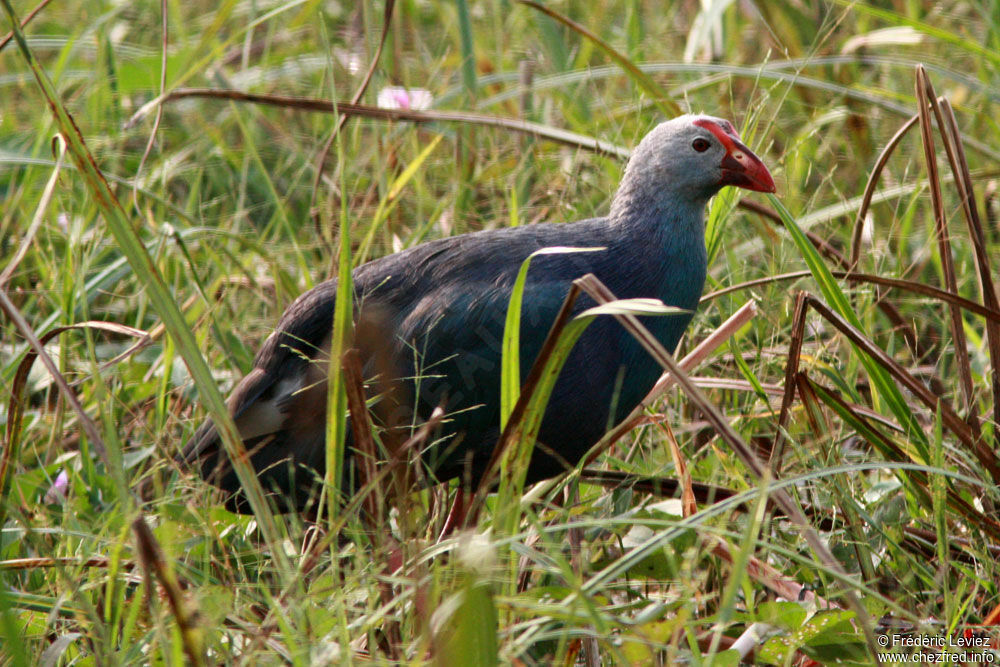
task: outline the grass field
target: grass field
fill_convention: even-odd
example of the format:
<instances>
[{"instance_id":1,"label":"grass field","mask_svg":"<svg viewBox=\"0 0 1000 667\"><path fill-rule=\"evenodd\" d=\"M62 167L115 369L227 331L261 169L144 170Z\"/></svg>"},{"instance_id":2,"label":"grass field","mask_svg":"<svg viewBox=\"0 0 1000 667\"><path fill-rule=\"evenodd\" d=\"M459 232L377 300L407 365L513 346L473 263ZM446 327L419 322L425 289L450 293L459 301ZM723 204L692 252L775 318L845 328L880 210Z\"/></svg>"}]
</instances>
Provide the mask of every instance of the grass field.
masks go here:
<instances>
[{"instance_id":1,"label":"grass field","mask_svg":"<svg viewBox=\"0 0 1000 667\"><path fill-rule=\"evenodd\" d=\"M964 637L967 626L1000 624L999 308L994 283L1000 252L1000 10L998 2L653 2L401 0L392 4L330 1L117 2L72 0L46 5L0 49L0 307L0 664L403 664L472 665L873 664L879 650L911 651L892 636ZM584 473L488 498L473 528L439 538L455 488L435 487L400 498L376 483L367 495L331 503L315 525L261 506L252 517L229 514L210 485L170 461L204 419L224 412L222 401L292 298L342 269L434 238L494 227L604 215L630 147L661 120L687 110L730 118L776 177L776 197L726 190L710 204L706 240L710 262L705 299L676 355L682 358L749 301L756 311L690 372L691 386L671 388ZM1 0L0 36L30 15L34 0ZM996 661L999 630L985 628L994 643L968 654ZM377 521L356 510L371 498L385 506Z\"/></svg>"}]
</instances>

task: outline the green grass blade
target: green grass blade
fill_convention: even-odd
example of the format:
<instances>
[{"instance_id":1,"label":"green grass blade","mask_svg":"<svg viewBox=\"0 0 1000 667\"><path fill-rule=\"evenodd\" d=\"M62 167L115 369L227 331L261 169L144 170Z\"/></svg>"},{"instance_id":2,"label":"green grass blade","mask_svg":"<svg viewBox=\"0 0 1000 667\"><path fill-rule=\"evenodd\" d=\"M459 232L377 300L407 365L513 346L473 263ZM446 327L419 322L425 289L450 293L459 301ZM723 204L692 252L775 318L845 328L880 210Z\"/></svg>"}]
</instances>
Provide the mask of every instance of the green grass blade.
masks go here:
<instances>
[{"instance_id":1,"label":"green grass blade","mask_svg":"<svg viewBox=\"0 0 1000 667\"><path fill-rule=\"evenodd\" d=\"M339 241L337 275L337 290L335 299L327 383L327 416L325 440L326 446L325 461L326 465L324 492L330 531L335 534L340 521L341 489L346 454L347 422L347 397L342 368L342 358L352 341L354 306L353 269L350 234L350 218L347 208L346 198L341 198L339 221ZM338 130L335 139L339 162L344 160L342 136ZM331 544L331 550L336 550L336 539ZM341 189L345 188L342 180Z\"/></svg>"},{"instance_id":2,"label":"green grass blade","mask_svg":"<svg viewBox=\"0 0 1000 667\"><path fill-rule=\"evenodd\" d=\"M5 580L0 587L0 634L4 639L0 652L11 664L17 667L26 667L30 664L22 639L24 630L19 622L6 590L8 585ZM52 609L52 604L43 610L48 611Z\"/></svg>"},{"instance_id":3,"label":"green grass blade","mask_svg":"<svg viewBox=\"0 0 1000 667\"><path fill-rule=\"evenodd\" d=\"M519 515L518 508L525 482L528 466L547 403L559 374L571 350L588 325L593 321L594 317L581 315L567 324L546 364L540 381L529 400L520 422L514 426L513 442L505 451L500 460L500 480L497 502L497 518L495 522L504 534L513 534L516 530Z\"/></svg>"},{"instance_id":4,"label":"green grass blade","mask_svg":"<svg viewBox=\"0 0 1000 667\"><path fill-rule=\"evenodd\" d=\"M338 281L332 326L328 378L326 438L326 498L331 530L338 522L345 456L347 425L346 413L347 399L340 360L350 343L349 339L353 321L353 287L348 215L343 211L341 217L338 263Z\"/></svg>"},{"instance_id":5,"label":"green grass blade","mask_svg":"<svg viewBox=\"0 0 1000 667\"><path fill-rule=\"evenodd\" d=\"M513 287L507 310L502 347L502 358L500 404L500 429L504 429L518 399L521 386L519 343L520 323L524 288L528 271L532 258L543 255L601 251L605 248L548 247L534 252L523 261Z\"/></svg>"},{"instance_id":6,"label":"green grass blade","mask_svg":"<svg viewBox=\"0 0 1000 667\"><path fill-rule=\"evenodd\" d=\"M769 193L768 198L780 216L784 226L791 236L825 299L831 308L859 330L865 330L859 318L853 309L848 299L818 252L802 231L792 215L775 195ZM925 460L928 453L926 435L899 389L882 366L855 348L862 364L870 378L873 404L877 408L881 397L911 438L913 438Z\"/></svg>"},{"instance_id":7,"label":"green grass blade","mask_svg":"<svg viewBox=\"0 0 1000 667\"><path fill-rule=\"evenodd\" d=\"M463 84L470 98L474 98L477 90L476 64L470 15L467 0L456 0L460 38L462 63L461 67Z\"/></svg>"},{"instance_id":8,"label":"green grass blade","mask_svg":"<svg viewBox=\"0 0 1000 667\"><path fill-rule=\"evenodd\" d=\"M513 425L513 444L503 452L500 465L501 473L497 505L501 518L499 524L506 534L511 534L516 528L518 514L517 508L524 486L528 467L548 402L562 368L576 342L595 317L602 316L628 315L643 316L670 315L686 312L682 309L665 305L657 299L621 299L587 309L570 321L562 332L551 354L546 360L540 380L528 400L527 406L518 423Z\"/></svg>"},{"instance_id":9,"label":"green grass blade","mask_svg":"<svg viewBox=\"0 0 1000 667\"><path fill-rule=\"evenodd\" d=\"M418 155L392 182L386 195L381 199L369 225L365 235L354 255L356 264L360 265L368 261L371 248L378 230L395 207L402 191L442 140L445 135L437 135Z\"/></svg>"}]
</instances>

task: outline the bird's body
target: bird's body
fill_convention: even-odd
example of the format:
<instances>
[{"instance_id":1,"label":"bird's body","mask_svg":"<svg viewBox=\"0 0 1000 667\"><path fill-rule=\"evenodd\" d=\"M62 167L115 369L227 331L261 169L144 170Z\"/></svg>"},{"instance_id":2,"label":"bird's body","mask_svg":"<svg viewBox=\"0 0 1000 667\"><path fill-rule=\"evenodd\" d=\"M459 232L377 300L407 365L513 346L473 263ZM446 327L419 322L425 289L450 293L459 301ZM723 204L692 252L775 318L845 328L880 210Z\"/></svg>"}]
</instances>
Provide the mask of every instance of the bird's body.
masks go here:
<instances>
[{"instance_id":1,"label":"bird's body","mask_svg":"<svg viewBox=\"0 0 1000 667\"><path fill-rule=\"evenodd\" d=\"M703 216L706 201L725 183L773 192L773 183L762 163L740 143L728 122L704 117L683 117L660 125L636 148L608 216L572 223L544 224L479 232L430 242L362 265L353 272L356 314L373 313L376 326L358 327L358 343L368 336L367 370L373 373L380 353L402 380L418 421L443 402L451 415L443 430L452 435L422 455L439 480L464 475L476 482L498 439L501 345L508 302L521 263L534 251L550 246L601 247L600 251L536 256L530 268L523 297L520 359L524 378L574 279L592 272L620 298L650 297L689 312L643 319L666 349L675 349L699 300L706 273ZM229 406L267 491L272 486L301 508L325 466L325 362L315 363L329 343L337 283L332 279L305 293L289 307L255 359L253 371L238 385ZM566 363L549 400L528 476L529 481L546 478L573 466L604 432L633 409L657 380L659 368L613 318L598 318L579 339ZM188 460L201 460L203 473L222 488L235 493L240 486L220 449L213 425L205 424L182 455ZM595 305L587 298L580 298L576 310ZM717 165L699 173L698 164ZM684 154L670 159L670 147ZM229 505L240 507L239 495Z\"/></svg>"}]
</instances>

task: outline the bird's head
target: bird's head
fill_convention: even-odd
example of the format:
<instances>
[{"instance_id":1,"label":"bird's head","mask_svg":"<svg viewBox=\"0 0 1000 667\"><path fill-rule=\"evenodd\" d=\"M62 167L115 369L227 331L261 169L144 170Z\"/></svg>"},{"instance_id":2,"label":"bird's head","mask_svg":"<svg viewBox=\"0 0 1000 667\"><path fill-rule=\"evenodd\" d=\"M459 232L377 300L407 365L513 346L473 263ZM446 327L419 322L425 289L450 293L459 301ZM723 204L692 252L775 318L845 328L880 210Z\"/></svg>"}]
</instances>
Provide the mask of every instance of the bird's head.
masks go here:
<instances>
[{"instance_id":1,"label":"bird's head","mask_svg":"<svg viewBox=\"0 0 1000 667\"><path fill-rule=\"evenodd\" d=\"M724 186L729 185L762 192L775 192L775 184L766 166L741 140L732 124L727 120L701 115L685 115L662 123L647 134L633 152L624 176L622 195L627 190L646 199L667 199L676 203L686 199L694 204L701 205Z\"/></svg>"}]
</instances>

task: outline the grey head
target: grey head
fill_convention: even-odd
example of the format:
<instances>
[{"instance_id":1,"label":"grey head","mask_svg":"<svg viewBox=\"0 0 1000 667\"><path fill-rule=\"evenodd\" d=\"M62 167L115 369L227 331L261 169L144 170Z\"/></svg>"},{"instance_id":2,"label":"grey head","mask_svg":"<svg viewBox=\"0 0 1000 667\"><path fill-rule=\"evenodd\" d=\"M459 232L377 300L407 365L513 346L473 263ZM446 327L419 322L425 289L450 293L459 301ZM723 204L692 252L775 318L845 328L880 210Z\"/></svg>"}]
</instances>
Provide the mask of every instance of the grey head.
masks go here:
<instances>
[{"instance_id":1,"label":"grey head","mask_svg":"<svg viewBox=\"0 0 1000 667\"><path fill-rule=\"evenodd\" d=\"M775 192L774 182L766 166L741 140L732 124L727 120L701 115L685 115L661 123L646 135L632 153L611 209L611 219L647 214L653 209L702 209L710 197L727 185L763 192Z\"/></svg>"}]
</instances>

